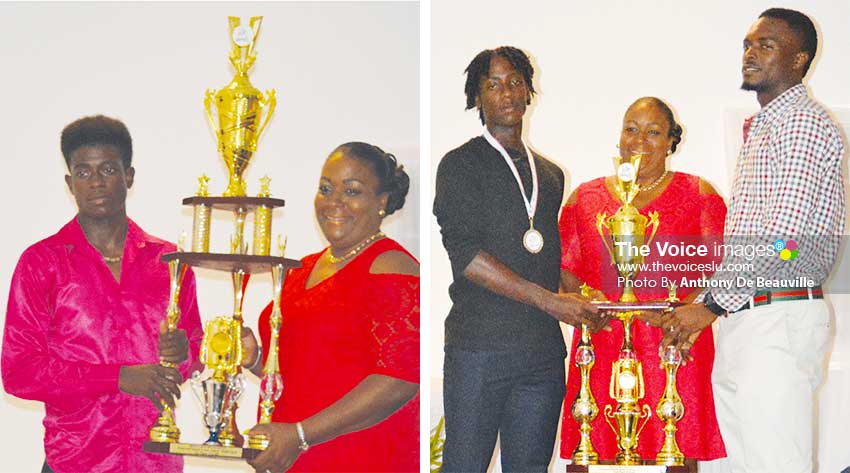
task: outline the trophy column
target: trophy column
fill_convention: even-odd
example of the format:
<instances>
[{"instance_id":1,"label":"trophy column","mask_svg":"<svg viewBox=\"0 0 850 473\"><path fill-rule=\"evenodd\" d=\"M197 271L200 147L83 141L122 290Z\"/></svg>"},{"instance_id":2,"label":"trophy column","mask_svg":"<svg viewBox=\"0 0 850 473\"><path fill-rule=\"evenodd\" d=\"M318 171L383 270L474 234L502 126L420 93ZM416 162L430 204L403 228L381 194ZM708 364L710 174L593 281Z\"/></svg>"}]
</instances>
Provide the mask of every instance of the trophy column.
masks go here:
<instances>
[{"instance_id":1,"label":"trophy column","mask_svg":"<svg viewBox=\"0 0 850 473\"><path fill-rule=\"evenodd\" d=\"M592 444L591 435L592 427L590 423L595 419L599 411L590 386L590 371L595 362L595 354L588 325L582 324L579 343L576 350L575 362L580 372L580 388L572 407L572 415L580 425L580 440L572 456L573 463L580 465L590 465L598 463L599 457ZM581 285L581 295L587 299L590 294L590 287L586 284Z\"/></svg>"},{"instance_id":2,"label":"trophy column","mask_svg":"<svg viewBox=\"0 0 850 473\"><path fill-rule=\"evenodd\" d=\"M283 388L283 382L280 374L278 357L279 335L282 318L280 306L282 287L285 269L282 265L272 265L273 294L273 306L270 318L270 341L267 351L268 355L263 368L263 375L260 387L260 395L262 400L260 404L260 417L259 424L267 424L271 422L275 403L281 396ZM253 449L264 450L268 447L269 439L265 434L249 435L248 442L248 447ZM284 252L283 247L281 247L281 256Z\"/></svg>"},{"instance_id":3,"label":"trophy column","mask_svg":"<svg viewBox=\"0 0 850 473\"><path fill-rule=\"evenodd\" d=\"M676 388L676 373L682 361L681 352L674 346L668 346L664 353L661 365L666 374L666 380L665 391L656 408L656 412L660 419L665 422L664 430L665 438L662 448L656 457L656 464L676 466L684 465L684 455L680 450L676 441L676 434L677 430L676 423L684 416L684 406Z\"/></svg>"},{"instance_id":4,"label":"trophy column","mask_svg":"<svg viewBox=\"0 0 850 473\"><path fill-rule=\"evenodd\" d=\"M170 289L169 302L166 315L167 330L171 331L176 329L181 314L178 304L181 284L187 268L188 267L177 258L168 262ZM156 442L179 442L180 436L180 431L175 422L172 410L164 401L160 400L162 408L160 415L155 424L151 428L149 435L150 440ZM160 359L160 366L176 368L174 364ZM178 251L182 251L182 240L178 247Z\"/></svg>"},{"instance_id":5,"label":"trophy column","mask_svg":"<svg viewBox=\"0 0 850 473\"><path fill-rule=\"evenodd\" d=\"M665 348L661 362L661 368L665 370L665 389L656 409L656 413L665 424L663 429L665 436L664 444L656 457L656 463L661 465L678 466L684 465L685 458L676 441L677 423L684 416L684 406L677 390L676 381L676 374L682 360L681 352L674 345L670 345ZM677 295L677 287L675 284L669 287L667 301L674 303L679 302Z\"/></svg>"},{"instance_id":6,"label":"trophy column","mask_svg":"<svg viewBox=\"0 0 850 473\"><path fill-rule=\"evenodd\" d=\"M651 416L651 410L649 405L644 404L641 408L638 404L645 394L642 367L633 350L630 334L633 312L627 311L618 314L624 325L625 337L618 360L613 363L609 396L617 401L616 410L610 405L605 406L604 415L605 419L617 437L617 442L619 450L616 456L616 464L621 465L637 465L641 464L641 457L637 454L638 439L641 432ZM644 419L643 424L638 428L640 418ZM616 422L616 428L611 422L611 418Z\"/></svg>"},{"instance_id":7,"label":"trophy column","mask_svg":"<svg viewBox=\"0 0 850 473\"><path fill-rule=\"evenodd\" d=\"M580 440L572 456L574 464L589 465L598 463L599 456L592 444L590 436L592 428L590 424L596 417L599 411L590 387L590 371L595 361L595 357L588 327L583 324L581 328L581 339L576 352L576 364L580 370L581 384L579 392L572 406L572 415L580 424Z\"/></svg>"}]
</instances>

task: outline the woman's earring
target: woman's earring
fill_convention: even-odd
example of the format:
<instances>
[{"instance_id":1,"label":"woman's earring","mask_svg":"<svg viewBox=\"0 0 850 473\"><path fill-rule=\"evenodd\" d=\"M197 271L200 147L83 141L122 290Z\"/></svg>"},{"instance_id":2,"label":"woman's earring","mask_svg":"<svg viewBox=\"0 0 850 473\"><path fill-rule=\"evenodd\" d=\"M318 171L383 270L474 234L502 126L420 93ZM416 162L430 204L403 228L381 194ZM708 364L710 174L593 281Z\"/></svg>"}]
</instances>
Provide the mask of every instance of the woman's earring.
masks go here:
<instances>
[{"instance_id":1,"label":"woman's earring","mask_svg":"<svg viewBox=\"0 0 850 473\"><path fill-rule=\"evenodd\" d=\"M380 217L384 217L386 215L386 211L384 209L380 209L378 212L378 214Z\"/></svg>"}]
</instances>

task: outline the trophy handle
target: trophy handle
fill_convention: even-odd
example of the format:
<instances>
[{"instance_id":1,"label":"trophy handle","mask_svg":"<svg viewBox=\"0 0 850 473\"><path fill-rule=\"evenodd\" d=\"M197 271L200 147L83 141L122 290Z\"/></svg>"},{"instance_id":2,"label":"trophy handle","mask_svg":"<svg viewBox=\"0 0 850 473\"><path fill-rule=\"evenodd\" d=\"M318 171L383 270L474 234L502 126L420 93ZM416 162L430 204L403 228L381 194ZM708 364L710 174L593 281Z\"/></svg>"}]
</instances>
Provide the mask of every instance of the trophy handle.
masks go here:
<instances>
[{"instance_id":1,"label":"trophy handle","mask_svg":"<svg viewBox=\"0 0 850 473\"><path fill-rule=\"evenodd\" d=\"M603 416L606 422L613 431L616 436L619 432L617 428L612 424L610 419L614 417L612 413L613 409L611 405L606 405L604 411Z\"/></svg>"},{"instance_id":2,"label":"trophy handle","mask_svg":"<svg viewBox=\"0 0 850 473\"><path fill-rule=\"evenodd\" d=\"M271 89L266 92L265 97L261 105L265 106L267 110L265 114L265 118L257 133L257 140L261 137L276 107L276 93L275 89Z\"/></svg>"},{"instance_id":3,"label":"trophy handle","mask_svg":"<svg viewBox=\"0 0 850 473\"><path fill-rule=\"evenodd\" d=\"M200 371L194 371L190 380L190 384L191 390L194 396L199 404L203 414L206 414L205 400L204 402L203 398L203 389Z\"/></svg>"},{"instance_id":4,"label":"trophy handle","mask_svg":"<svg viewBox=\"0 0 850 473\"><path fill-rule=\"evenodd\" d=\"M238 401L241 397L245 389L244 377L241 372L236 374L228 376L227 391L223 417L225 421L224 423L227 424L234 413Z\"/></svg>"},{"instance_id":5,"label":"trophy handle","mask_svg":"<svg viewBox=\"0 0 850 473\"><path fill-rule=\"evenodd\" d=\"M596 217L596 225L598 232L602 238L603 243L611 258L611 264L615 264L615 260L614 255L613 248L609 242L609 239L607 238L603 229L606 227L605 223L607 219L607 214L604 212L599 212Z\"/></svg>"},{"instance_id":6,"label":"trophy handle","mask_svg":"<svg viewBox=\"0 0 850 473\"><path fill-rule=\"evenodd\" d=\"M651 409L648 404L644 404L642 411L643 411L641 417L644 417L645 420L637 432L636 437L637 438L639 437L642 431L646 426L651 416Z\"/></svg>"},{"instance_id":7,"label":"trophy handle","mask_svg":"<svg viewBox=\"0 0 850 473\"><path fill-rule=\"evenodd\" d=\"M659 216L657 211L653 211L648 214L649 218L649 223L652 227L651 233L648 239L645 244L650 245L656 235L659 225Z\"/></svg>"},{"instance_id":8,"label":"trophy handle","mask_svg":"<svg viewBox=\"0 0 850 473\"><path fill-rule=\"evenodd\" d=\"M204 106L208 120L212 129L218 139L218 133L216 124L213 117L212 108L214 102L216 91L215 89L209 89L205 92L204 101Z\"/></svg>"}]
</instances>

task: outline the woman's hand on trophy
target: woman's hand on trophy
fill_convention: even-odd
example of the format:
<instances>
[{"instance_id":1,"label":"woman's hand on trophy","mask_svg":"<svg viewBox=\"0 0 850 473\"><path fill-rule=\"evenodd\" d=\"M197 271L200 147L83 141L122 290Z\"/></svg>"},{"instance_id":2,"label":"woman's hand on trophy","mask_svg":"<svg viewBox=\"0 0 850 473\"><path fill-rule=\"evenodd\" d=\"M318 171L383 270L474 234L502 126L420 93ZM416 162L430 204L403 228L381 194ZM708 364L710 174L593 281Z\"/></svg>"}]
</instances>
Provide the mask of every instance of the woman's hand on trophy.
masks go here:
<instances>
[{"instance_id":1,"label":"woman's hand on trophy","mask_svg":"<svg viewBox=\"0 0 850 473\"><path fill-rule=\"evenodd\" d=\"M290 468L300 454L300 442L295 424L273 422L268 424L258 424L250 430L249 435L265 434L269 440L268 448L248 463L259 473L281 473Z\"/></svg>"},{"instance_id":2,"label":"woman's hand on trophy","mask_svg":"<svg viewBox=\"0 0 850 473\"><path fill-rule=\"evenodd\" d=\"M162 321L159 328L158 343L158 355L161 361L170 363L176 366L185 361L188 357L189 342L185 330L182 329L168 330L166 322Z\"/></svg>"},{"instance_id":3,"label":"woman's hand on trophy","mask_svg":"<svg viewBox=\"0 0 850 473\"><path fill-rule=\"evenodd\" d=\"M119 382L119 389L123 392L133 395L146 397L155 405L158 410L162 409L160 398L169 406L175 408L175 397L180 399L180 390L179 386L182 382L182 375L175 369L162 366L158 364L150 364L148 365L129 365L120 367Z\"/></svg>"},{"instance_id":4,"label":"woman's hand on trophy","mask_svg":"<svg viewBox=\"0 0 850 473\"><path fill-rule=\"evenodd\" d=\"M262 369L261 362L262 357L258 341L251 328L242 325L241 331L242 357L242 367L259 377L262 377Z\"/></svg>"}]
</instances>

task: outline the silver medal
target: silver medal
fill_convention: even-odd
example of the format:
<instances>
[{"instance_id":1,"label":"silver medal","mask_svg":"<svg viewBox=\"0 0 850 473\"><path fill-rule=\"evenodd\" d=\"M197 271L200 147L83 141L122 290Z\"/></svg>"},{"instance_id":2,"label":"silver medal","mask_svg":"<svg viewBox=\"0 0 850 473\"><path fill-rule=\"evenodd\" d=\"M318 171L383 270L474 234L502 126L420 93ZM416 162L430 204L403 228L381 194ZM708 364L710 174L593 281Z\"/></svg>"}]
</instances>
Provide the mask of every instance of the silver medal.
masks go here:
<instances>
[{"instance_id":1,"label":"silver medal","mask_svg":"<svg viewBox=\"0 0 850 473\"><path fill-rule=\"evenodd\" d=\"M523 244L526 250L534 254L538 253L543 249L544 241L541 233L532 227L526 231L523 237Z\"/></svg>"}]
</instances>

